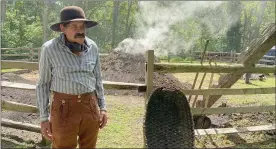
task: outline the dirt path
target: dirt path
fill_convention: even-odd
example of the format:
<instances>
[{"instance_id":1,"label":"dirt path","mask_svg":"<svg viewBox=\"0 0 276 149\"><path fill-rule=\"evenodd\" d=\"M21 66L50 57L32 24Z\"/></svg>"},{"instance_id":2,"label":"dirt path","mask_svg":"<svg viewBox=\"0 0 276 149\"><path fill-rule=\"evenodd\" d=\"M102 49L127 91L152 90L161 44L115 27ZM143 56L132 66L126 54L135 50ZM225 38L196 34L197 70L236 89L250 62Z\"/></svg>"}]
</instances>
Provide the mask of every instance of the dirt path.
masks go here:
<instances>
[{"instance_id":1,"label":"dirt path","mask_svg":"<svg viewBox=\"0 0 276 149\"><path fill-rule=\"evenodd\" d=\"M266 124L275 123L275 112L269 112L265 113L248 113L244 114L214 115L208 116L211 118L213 125L211 126L217 128L236 127L241 127ZM2 127L2 148L7 147L5 148L26 145L33 148L41 148L41 143L40 145L41 138L40 134L26 131L8 128ZM8 100L32 105L36 105L35 95L35 91L27 91L15 89L2 88L1 92L1 96L3 100ZM2 111L2 118L9 119L11 120L39 125L39 115L37 114L22 113L16 112L6 111ZM27 73L19 74L7 73L1 76L8 81L18 82L22 83L35 84L37 80L37 72L31 72ZM244 143L244 139L243 137L247 138L251 136L255 139L259 136L266 137L270 139L276 139L276 131L269 131L267 132L261 132L255 133L252 135L241 134L242 137L237 137L237 135L230 135L226 138L238 143ZM138 102L134 100L131 100L131 105L140 104L144 102ZM199 142L206 141L206 137L200 137ZM211 142L210 146L214 147ZM132 95L131 98L135 98ZM113 92L116 93L116 91Z\"/></svg>"}]
</instances>

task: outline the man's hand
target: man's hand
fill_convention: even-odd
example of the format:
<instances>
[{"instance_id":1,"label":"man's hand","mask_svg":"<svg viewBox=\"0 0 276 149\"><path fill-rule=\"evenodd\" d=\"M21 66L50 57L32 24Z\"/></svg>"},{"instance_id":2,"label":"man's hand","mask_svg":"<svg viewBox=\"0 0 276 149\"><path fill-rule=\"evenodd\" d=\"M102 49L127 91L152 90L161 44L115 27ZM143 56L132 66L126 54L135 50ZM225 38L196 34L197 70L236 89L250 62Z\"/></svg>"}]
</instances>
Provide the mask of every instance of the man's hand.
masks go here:
<instances>
[{"instance_id":1,"label":"man's hand","mask_svg":"<svg viewBox=\"0 0 276 149\"><path fill-rule=\"evenodd\" d=\"M106 112L104 111L100 111L100 129L104 128L107 122L107 117L108 119Z\"/></svg>"},{"instance_id":2,"label":"man's hand","mask_svg":"<svg viewBox=\"0 0 276 149\"><path fill-rule=\"evenodd\" d=\"M49 121L43 121L45 122L41 122L41 132L44 138L48 140L52 140L52 132L51 128L50 123Z\"/></svg>"}]
</instances>

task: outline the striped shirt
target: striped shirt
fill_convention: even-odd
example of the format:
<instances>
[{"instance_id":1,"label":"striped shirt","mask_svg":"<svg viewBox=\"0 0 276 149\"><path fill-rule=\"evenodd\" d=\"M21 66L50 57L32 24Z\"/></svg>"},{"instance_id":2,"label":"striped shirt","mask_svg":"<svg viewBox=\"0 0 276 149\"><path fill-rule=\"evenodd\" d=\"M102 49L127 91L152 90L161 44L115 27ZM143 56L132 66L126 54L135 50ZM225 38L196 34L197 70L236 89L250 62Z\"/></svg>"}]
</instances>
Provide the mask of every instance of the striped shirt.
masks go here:
<instances>
[{"instance_id":1,"label":"striped shirt","mask_svg":"<svg viewBox=\"0 0 276 149\"><path fill-rule=\"evenodd\" d=\"M87 45L87 51L82 52L80 56L75 55L65 44L65 38L63 33L58 37L48 41L42 45L41 50L41 56L39 62L39 79L37 83L36 88L37 106L40 112L40 121L48 120L49 115L49 111L48 107L50 98L51 91L53 91L70 94L76 95L95 91L98 99L99 106L101 110L106 110L103 85L101 76L101 72L99 52L98 48L94 41L86 37L85 36L85 40Z\"/></svg>"}]
</instances>

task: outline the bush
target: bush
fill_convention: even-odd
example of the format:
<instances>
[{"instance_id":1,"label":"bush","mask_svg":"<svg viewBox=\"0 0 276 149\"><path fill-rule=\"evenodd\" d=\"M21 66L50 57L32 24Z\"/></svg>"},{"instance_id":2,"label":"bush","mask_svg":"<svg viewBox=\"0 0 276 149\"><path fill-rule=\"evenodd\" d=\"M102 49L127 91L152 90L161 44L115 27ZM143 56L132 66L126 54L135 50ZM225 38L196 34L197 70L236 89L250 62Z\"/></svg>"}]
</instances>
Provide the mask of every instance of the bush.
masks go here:
<instances>
[{"instance_id":1,"label":"bush","mask_svg":"<svg viewBox=\"0 0 276 149\"><path fill-rule=\"evenodd\" d=\"M193 61L196 60L192 57L187 57L186 56L185 61Z\"/></svg>"},{"instance_id":2,"label":"bush","mask_svg":"<svg viewBox=\"0 0 276 149\"><path fill-rule=\"evenodd\" d=\"M179 57L172 57L170 60L170 62L183 62L185 60L183 58Z\"/></svg>"}]
</instances>

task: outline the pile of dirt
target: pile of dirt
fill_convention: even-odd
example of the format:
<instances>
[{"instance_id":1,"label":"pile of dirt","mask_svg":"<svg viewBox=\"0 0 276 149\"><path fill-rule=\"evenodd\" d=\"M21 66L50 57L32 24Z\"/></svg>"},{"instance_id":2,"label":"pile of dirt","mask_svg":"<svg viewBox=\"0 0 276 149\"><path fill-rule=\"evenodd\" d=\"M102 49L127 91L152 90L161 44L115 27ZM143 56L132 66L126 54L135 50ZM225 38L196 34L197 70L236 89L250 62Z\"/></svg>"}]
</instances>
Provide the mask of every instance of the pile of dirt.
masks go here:
<instances>
[{"instance_id":1,"label":"pile of dirt","mask_svg":"<svg viewBox=\"0 0 276 149\"><path fill-rule=\"evenodd\" d=\"M142 54L131 54L118 51L112 51L108 56L101 58L101 67L103 80L110 81L120 82L135 83L139 83L144 84L145 82L146 60L144 55ZM191 88L192 85L187 83L182 83L170 73L165 73L167 74L154 72L153 83L154 86L170 86L178 89L183 88L187 88L187 89ZM115 91L119 94L136 94L139 92L135 91L117 91L119 90ZM112 92L111 90L106 90L107 95L108 94ZM160 61L156 58L155 58L154 62L158 62Z\"/></svg>"}]
</instances>

